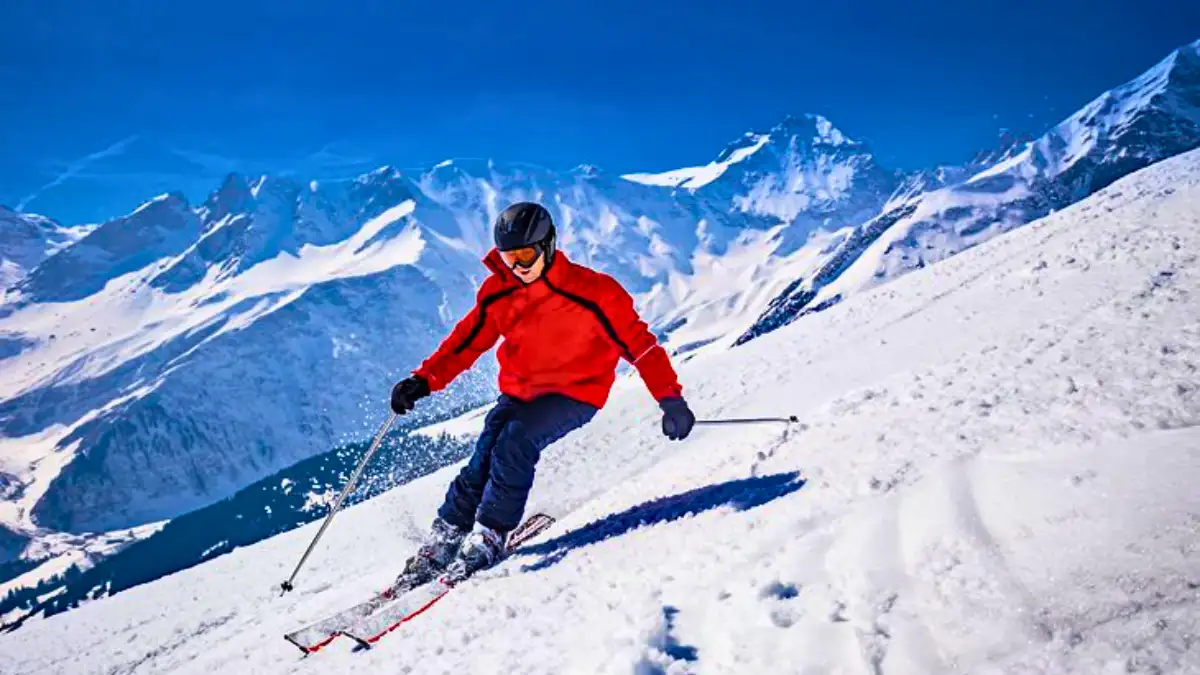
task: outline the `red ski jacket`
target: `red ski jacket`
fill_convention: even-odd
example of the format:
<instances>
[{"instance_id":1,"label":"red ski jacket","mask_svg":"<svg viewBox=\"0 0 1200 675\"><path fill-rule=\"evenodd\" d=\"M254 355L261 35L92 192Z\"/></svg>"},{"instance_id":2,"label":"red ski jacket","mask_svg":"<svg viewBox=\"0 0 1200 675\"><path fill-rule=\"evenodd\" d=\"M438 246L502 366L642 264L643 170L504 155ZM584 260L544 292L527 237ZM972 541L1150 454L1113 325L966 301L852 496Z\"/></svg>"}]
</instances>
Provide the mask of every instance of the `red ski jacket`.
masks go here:
<instances>
[{"instance_id":1,"label":"red ski jacket","mask_svg":"<svg viewBox=\"0 0 1200 675\"><path fill-rule=\"evenodd\" d=\"M619 357L634 365L655 400L681 395L681 386L667 354L635 310L632 298L614 278L572 262L561 250L555 252L553 262L535 282L526 285L506 267L495 248L482 260L492 273L479 288L475 307L459 322L435 352L413 372L427 380L432 392L442 389L503 337L497 356L500 368L499 390L524 401L551 391L603 408L613 385Z\"/></svg>"}]
</instances>

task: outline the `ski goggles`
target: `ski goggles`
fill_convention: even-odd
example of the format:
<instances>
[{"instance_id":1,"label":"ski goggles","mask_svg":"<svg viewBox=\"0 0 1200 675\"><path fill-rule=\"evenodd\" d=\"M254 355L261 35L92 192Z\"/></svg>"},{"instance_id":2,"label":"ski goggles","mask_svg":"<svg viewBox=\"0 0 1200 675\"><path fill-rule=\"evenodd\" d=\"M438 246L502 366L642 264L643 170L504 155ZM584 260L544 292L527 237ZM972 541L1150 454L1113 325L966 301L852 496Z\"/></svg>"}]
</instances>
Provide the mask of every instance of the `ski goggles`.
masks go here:
<instances>
[{"instance_id":1,"label":"ski goggles","mask_svg":"<svg viewBox=\"0 0 1200 675\"><path fill-rule=\"evenodd\" d=\"M541 254L540 247L533 247L525 247L511 250L501 251L500 254L505 263L510 267L514 267L531 268L537 261Z\"/></svg>"}]
</instances>

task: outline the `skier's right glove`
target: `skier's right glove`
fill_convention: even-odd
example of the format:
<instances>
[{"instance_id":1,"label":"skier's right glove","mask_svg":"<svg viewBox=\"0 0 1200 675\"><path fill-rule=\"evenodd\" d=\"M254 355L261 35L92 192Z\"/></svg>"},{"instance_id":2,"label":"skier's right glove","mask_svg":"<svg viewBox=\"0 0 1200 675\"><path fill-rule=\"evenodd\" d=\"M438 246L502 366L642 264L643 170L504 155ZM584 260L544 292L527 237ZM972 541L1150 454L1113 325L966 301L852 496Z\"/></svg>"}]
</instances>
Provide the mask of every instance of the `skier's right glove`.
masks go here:
<instances>
[{"instance_id":1,"label":"skier's right glove","mask_svg":"<svg viewBox=\"0 0 1200 675\"><path fill-rule=\"evenodd\" d=\"M429 395L430 389L428 382L422 377L415 375L398 382L393 388L391 394L391 409L397 414L403 414L413 409L416 401Z\"/></svg>"},{"instance_id":2,"label":"skier's right glove","mask_svg":"<svg viewBox=\"0 0 1200 675\"><path fill-rule=\"evenodd\" d=\"M660 401L660 407L663 411L662 426L663 433L671 440L682 440L689 435L695 422L695 417L684 399L677 397L667 397Z\"/></svg>"}]
</instances>

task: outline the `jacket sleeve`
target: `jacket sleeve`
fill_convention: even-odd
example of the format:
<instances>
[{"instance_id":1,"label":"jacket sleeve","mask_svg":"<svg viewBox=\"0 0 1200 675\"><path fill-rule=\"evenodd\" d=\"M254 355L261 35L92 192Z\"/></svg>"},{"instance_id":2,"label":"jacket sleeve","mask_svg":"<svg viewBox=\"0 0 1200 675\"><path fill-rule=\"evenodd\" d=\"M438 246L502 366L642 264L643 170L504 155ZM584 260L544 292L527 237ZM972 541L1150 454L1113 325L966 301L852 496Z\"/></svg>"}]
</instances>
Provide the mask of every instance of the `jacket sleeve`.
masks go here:
<instances>
[{"instance_id":1,"label":"jacket sleeve","mask_svg":"<svg viewBox=\"0 0 1200 675\"><path fill-rule=\"evenodd\" d=\"M668 397L682 396L682 388L666 350L659 344L657 338L637 313L632 296L617 282L612 279L605 297L604 308L615 332L624 356L637 370L652 396L658 401Z\"/></svg>"},{"instance_id":2,"label":"jacket sleeve","mask_svg":"<svg viewBox=\"0 0 1200 675\"><path fill-rule=\"evenodd\" d=\"M434 353L424 360L412 373L427 379L431 391L438 391L446 387L461 373L471 367L480 356L492 348L500 337L495 323L488 315L487 308L495 294L488 294L488 284L484 283L477 294L475 306L460 320Z\"/></svg>"}]
</instances>

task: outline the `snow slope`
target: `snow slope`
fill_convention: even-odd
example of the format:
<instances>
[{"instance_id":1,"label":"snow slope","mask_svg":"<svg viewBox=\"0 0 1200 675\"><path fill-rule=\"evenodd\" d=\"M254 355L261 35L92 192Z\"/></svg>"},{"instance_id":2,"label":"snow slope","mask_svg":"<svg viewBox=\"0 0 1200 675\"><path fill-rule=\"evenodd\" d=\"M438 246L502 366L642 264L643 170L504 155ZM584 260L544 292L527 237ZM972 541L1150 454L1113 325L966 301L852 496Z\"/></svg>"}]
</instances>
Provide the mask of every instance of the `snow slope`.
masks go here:
<instances>
[{"instance_id":1,"label":"snow slope","mask_svg":"<svg viewBox=\"0 0 1200 675\"><path fill-rule=\"evenodd\" d=\"M278 637L286 630L354 600L388 582L411 551L457 466L448 468L341 513L286 598L274 593L318 527L316 523L0 637L0 671L17 673L248 672L699 673L1184 673L1200 671L1200 490L1200 324L1200 150L1149 167L1062 211L755 340L740 349L703 354L679 369L692 404L700 417L797 414L804 423L786 432L779 427L698 427L686 443L670 444L658 432L656 410L640 382L624 377L612 402L589 427L564 439L543 457L531 508L556 513L560 523L517 557L465 584L429 612L363 653L341 642L308 659Z\"/></svg>"}]
</instances>

